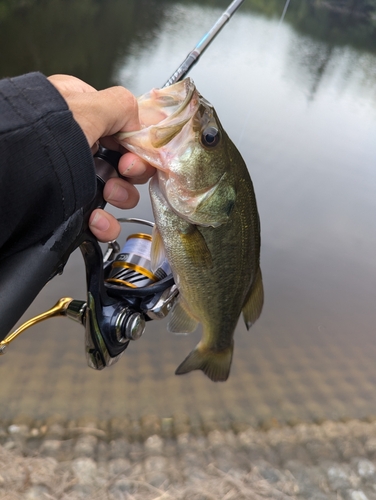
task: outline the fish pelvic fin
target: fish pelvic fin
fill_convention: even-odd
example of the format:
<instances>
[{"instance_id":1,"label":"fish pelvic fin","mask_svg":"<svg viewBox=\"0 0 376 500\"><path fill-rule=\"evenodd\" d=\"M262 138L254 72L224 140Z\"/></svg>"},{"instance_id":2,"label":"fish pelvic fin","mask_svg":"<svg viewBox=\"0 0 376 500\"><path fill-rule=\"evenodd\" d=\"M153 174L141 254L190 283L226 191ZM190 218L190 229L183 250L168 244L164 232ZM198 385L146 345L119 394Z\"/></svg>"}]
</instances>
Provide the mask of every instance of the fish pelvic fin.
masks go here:
<instances>
[{"instance_id":1,"label":"fish pelvic fin","mask_svg":"<svg viewBox=\"0 0 376 500\"><path fill-rule=\"evenodd\" d=\"M188 373L194 370L202 370L211 380L216 382L220 381L223 382L227 380L229 376L233 353L233 340L231 344L228 348L221 351L214 351L203 346L200 342L196 347L178 367L175 372L176 375L180 375Z\"/></svg>"},{"instance_id":2,"label":"fish pelvic fin","mask_svg":"<svg viewBox=\"0 0 376 500\"><path fill-rule=\"evenodd\" d=\"M255 280L246 299L242 310L245 323L248 330L256 321L259 317L262 311L264 300L264 293L262 280L262 276L260 267L259 267L256 274Z\"/></svg>"},{"instance_id":3,"label":"fish pelvic fin","mask_svg":"<svg viewBox=\"0 0 376 500\"><path fill-rule=\"evenodd\" d=\"M155 224L152 231L151 259L151 266L152 272L155 272L162 264L166 258L165 250L162 238L159 231Z\"/></svg>"},{"instance_id":4,"label":"fish pelvic fin","mask_svg":"<svg viewBox=\"0 0 376 500\"><path fill-rule=\"evenodd\" d=\"M170 319L168 325L168 331L172 333L179 334L188 334L194 332L198 326L198 322L192 317L187 309L184 304L181 298L179 298L178 302L176 302L172 310Z\"/></svg>"}]
</instances>

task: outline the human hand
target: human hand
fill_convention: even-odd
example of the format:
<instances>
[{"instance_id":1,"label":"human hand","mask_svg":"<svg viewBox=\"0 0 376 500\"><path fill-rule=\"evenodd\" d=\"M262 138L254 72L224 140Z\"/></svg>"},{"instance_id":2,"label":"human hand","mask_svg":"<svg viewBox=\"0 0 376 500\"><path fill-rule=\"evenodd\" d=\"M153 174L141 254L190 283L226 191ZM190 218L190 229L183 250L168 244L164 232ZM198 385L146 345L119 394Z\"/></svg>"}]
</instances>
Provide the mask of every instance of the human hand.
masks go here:
<instances>
[{"instance_id":1,"label":"human hand","mask_svg":"<svg viewBox=\"0 0 376 500\"><path fill-rule=\"evenodd\" d=\"M66 75L53 75L47 78L64 98L76 121L82 129L94 154L97 150L99 142L105 147L122 153L118 166L119 173L128 179L118 178L111 178L105 185L103 195L105 200L118 208L127 209L135 207L139 200L139 194L134 184L146 183L156 170L136 155L127 151L110 136L120 131L127 132L140 129L138 113L138 107L136 99L127 89L118 86L99 91L77 78ZM98 240L106 242L116 239L120 232L120 225L112 215L102 209L97 209L92 212L89 221L89 227Z\"/></svg>"}]
</instances>

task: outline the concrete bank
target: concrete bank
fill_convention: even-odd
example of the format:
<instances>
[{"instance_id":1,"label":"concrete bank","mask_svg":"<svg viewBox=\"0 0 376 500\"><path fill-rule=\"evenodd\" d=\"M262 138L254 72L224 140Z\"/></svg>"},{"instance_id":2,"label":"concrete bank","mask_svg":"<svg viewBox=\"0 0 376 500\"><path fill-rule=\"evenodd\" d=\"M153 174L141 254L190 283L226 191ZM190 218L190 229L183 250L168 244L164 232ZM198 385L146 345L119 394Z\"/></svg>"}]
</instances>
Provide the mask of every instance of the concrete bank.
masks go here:
<instances>
[{"instance_id":1,"label":"concrete bank","mask_svg":"<svg viewBox=\"0 0 376 500\"><path fill-rule=\"evenodd\" d=\"M266 423L263 429L235 423L225 428L211 424L198 426L191 423L185 415L177 415L170 419L148 416L136 421L121 419L99 421L89 418L68 421L55 416L43 422L22 417L2 423L0 433L0 499L43 499L74 500L78 499L141 500L226 500L255 499L376 500L376 421L323 422L319 424L297 424L293 426L278 426L277 422Z\"/></svg>"}]
</instances>

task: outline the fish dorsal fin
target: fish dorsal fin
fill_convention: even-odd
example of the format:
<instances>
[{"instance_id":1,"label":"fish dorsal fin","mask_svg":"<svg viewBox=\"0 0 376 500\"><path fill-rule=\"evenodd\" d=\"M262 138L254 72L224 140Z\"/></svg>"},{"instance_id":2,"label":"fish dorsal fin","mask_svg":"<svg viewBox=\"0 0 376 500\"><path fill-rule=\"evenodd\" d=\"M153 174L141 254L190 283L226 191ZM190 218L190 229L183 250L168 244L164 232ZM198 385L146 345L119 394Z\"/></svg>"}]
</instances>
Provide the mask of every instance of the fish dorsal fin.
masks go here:
<instances>
[{"instance_id":1,"label":"fish dorsal fin","mask_svg":"<svg viewBox=\"0 0 376 500\"><path fill-rule=\"evenodd\" d=\"M151 258L151 269L153 273L159 268L166 259L166 255L164 246L162 238L158 229L156 225L154 225L152 232Z\"/></svg>"},{"instance_id":2,"label":"fish dorsal fin","mask_svg":"<svg viewBox=\"0 0 376 500\"><path fill-rule=\"evenodd\" d=\"M151 145L155 148L159 148L164 146L170 142L182 129L185 124L186 124L188 120L184 120L177 123L164 126L155 126L150 128L150 139Z\"/></svg>"},{"instance_id":3,"label":"fish dorsal fin","mask_svg":"<svg viewBox=\"0 0 376 500\"><path fill-rule=\"evenodd\" d=\"M263 305L264 299L264 295L261 270L262 269L258 268L254 282L248 295L243 307L243 316L246 326L248 330L256 321L259 317L261 313Z\"/></svg>"},{"instance_id":4,"label":"fish dorsal fin","mask_svg":"<svg viewBox=\"0 0 376 500\"><path fill-rule=\"evenodd\" d=\"M168 325L168 331L172 333L181 334L188 334L194 332L198 326L198 322L190 315L185 306L181 298L175 304L173 309L171 313L170 319Z\"/></svg>"},{"instance_id":5,"label":"fish dorsal fin","mask_svg":"<svg viewBox=\"0 0 376 500\"><path fill-rule=\"evenodd\" d=\"M179 233L181 239L185 249L187 255L192 264L197 267L210 267L212 264L212 258L211 253L208 247L204 237L195 225L191 224L185 224L184 229L180 228Z\"/></svg>"}]
</instances>

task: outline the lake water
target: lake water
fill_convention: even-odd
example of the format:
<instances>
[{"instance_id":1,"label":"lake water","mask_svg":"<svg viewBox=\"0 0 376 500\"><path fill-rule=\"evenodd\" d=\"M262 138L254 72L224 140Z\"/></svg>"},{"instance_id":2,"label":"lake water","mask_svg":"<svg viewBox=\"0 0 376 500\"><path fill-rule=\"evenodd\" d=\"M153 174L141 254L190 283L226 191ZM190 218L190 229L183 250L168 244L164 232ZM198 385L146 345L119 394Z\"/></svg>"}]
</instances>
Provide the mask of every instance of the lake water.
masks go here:
<instances>
[{"instance_id":1,"label":"lake water","mask_svg":"<svg viewBox=\"0 0 376 500\"><path fill-rule=\"evenodd\" d=\"M261 317L248 333L239 320L231 377L225 384L213 384L199 372L176 378L173 371L198 341L200 333L185 337L168 335L165 322L150 323L143 338L131 346L116 366L98 373L86 368L83 350L83 329L67 320L54 319L24 334L1 360L0 413L6 417L25 412L39 416L54 413L72 416L93 412L101 416L153 413L166 416L179 412L254 421L276 417L283 420L322 418L363 417L376 414L376 215L376 29L358 14L347 15L305 2L291 1L282 23L283 1L259 2L246 1L190 73L201 93L214 105L226 131L242 153L254 182L262 227L261 263L265 290L265 306ZM107 1L64 2L56 0L23 7L0 15L0 77L35 70L76 74L98 88L117 83L124 85L137 95L162 85L223 11L227 3L210 1ZM43 311L62 295L85 299L84 266L79 252L74 253L63 276L54 279L39 296L24 318ZM146 185L141 187L142 202L129 213L137 217L152 218Z\"/></svg>"}]
</instances>

